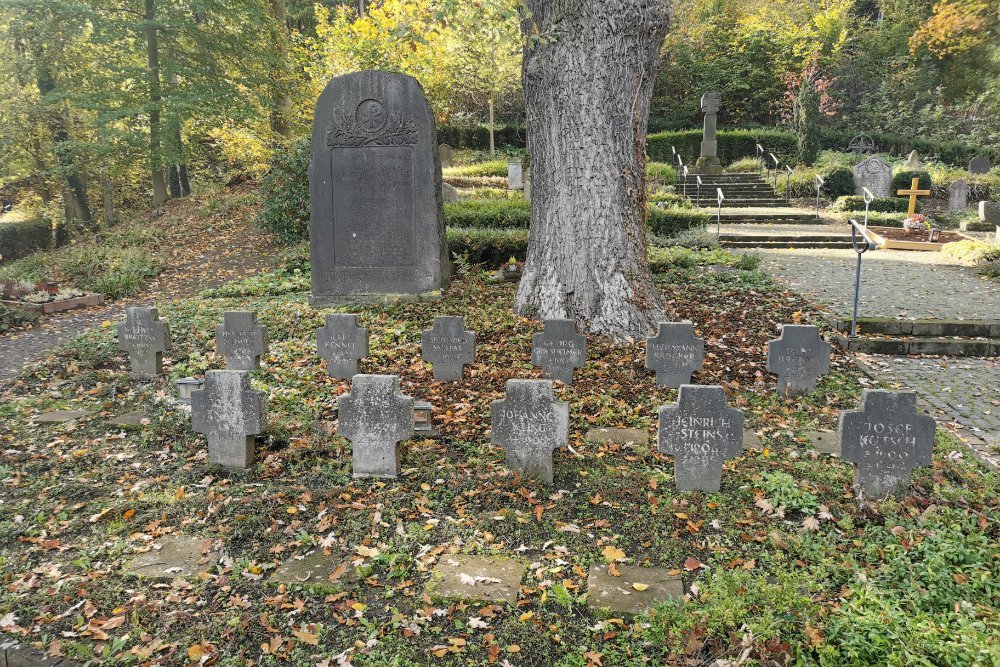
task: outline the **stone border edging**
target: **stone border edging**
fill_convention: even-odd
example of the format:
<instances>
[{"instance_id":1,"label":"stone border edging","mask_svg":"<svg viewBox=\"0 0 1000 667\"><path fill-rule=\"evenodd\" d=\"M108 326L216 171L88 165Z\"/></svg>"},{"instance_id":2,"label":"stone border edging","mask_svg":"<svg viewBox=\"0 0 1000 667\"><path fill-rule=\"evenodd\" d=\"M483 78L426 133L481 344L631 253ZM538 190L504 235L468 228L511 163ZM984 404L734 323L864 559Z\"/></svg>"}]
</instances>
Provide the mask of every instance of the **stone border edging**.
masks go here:
<instances>
[{"instance_id":1,"label":"stone border edging","mask_svg":"<svg viewBox=\"0 0 1000 667\"><path fill-rule=\"evenodd\" d=\"M80 667L80 663L63 657L52 657L41 651L29 645L24 644L18 639L0 633L0 667Z\"/></svg>"}]
</instances>

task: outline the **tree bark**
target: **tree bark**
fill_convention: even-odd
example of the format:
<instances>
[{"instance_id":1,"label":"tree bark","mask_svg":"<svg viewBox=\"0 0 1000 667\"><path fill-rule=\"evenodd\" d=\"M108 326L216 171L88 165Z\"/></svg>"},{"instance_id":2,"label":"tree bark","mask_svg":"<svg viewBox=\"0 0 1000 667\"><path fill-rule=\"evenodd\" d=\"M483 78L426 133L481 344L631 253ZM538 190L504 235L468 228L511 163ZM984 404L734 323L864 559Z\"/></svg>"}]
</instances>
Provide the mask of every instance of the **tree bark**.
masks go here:
<instances>
[{"instance_id":1,"label":"tree bark","mask_svg":"<svg viewBox=\"0 0 1000 667\"><path fill-rule=\"evenodd\" d=\"M645 221L645 150L650 101L659 52L670 18L669 0L528 0L521 27L526 40L523 63L532 190L532 213L527 260L514 305L519 313L540 319L571 318L587 330L619 340L635 339L652 333L657 322L663 319L662 298L654 284L648 263Z\"/></svg>"},{"instance_id":2,"label":"tree bark","mask_svg":"<svg viewBox=\"0 0 1000 667\"><path fill-rule=\"evenodd\" d=\"M151 179L153 190L153 205L158 206L165 202L168 196L165 176L162 164L161 145L161 103L162 99L160 73L157 28L155 21L155 0L145 0L144 28L147 44L147 52L150 106L150 159Z\"/></svg>"},{"instance_id":3,"label":"tree bark","mask_svg":"<svg viewBox=\"0 0 1000 667\"><path fill-rule=\"evenodd\" d=\"M495 133L494 118L494 103L493 94L491 91L489 98L489 142L491 158L495 158L495 138L494 131Z\"/></svg>"},{"instance_id":4,"label":"tree bark","mask_svg":"<svg viewBox=\"0 0 1000 667\"><path fill-rule=\"evenodd\" d=\"M270 116L271 129L277 134L287 139L292 136L291 120L291 97L289 91L288 36L287 16L285 0L270 0L273 17L273 36L275 55L275 70L272 75L272 98Z\"/></svg>"}]
</instances>

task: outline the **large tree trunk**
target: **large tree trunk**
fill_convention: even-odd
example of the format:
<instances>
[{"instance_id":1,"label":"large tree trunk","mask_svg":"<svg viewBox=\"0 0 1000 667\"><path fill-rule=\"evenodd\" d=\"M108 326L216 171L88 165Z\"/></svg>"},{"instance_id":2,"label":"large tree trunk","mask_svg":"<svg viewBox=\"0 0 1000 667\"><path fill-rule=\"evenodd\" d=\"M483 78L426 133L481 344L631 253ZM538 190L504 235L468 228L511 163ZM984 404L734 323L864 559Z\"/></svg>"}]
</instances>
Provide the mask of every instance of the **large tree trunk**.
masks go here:
<instances>
[{"instance_id":1,"label":"large tree trunk","mask_svg":"<svg viewBox=\"0 0 1000 667\"><path fill-rule=\"evenodd\" d=\"M270 0L273 17L273 34L275 66L272 75L272 96L270 116L271 129L277 134L285 138L290 138L292 134L291 123L291 105L288 58L288 35L287 16L285 0Z\"/></svg>"},{"instance_id":2,"label":"large tree trunk","mask_svg":"<svg viewBox=\"0 0 1000 667\"><path fill-rule=\"evenodd\" d=\"M145 0L144 28L147 44L148 77L150 101L150 159L151 179L153 190L153 205L158 206L165 202L168 196L165 176L162 164L161 145L161 102L162 98L160 74L157 27L155 21L155 0Z\"/></svg>"},{"instance_id":3,"label":"large tree trunk","mask_svg":"<svg viewBox=\"0 0 1000 667\"><path fill-rule=\"evenodd\" d=\"M589 331L620 340L649 335L662 317L661 297L652 280L646 252L645 211L645 150L649 109L658 55L671 16L668 0L528 0L522 27L526 42L523 65L530 157L532 212L527 261L516 299L517 312L540 319L572 318Z\"/></svg>"}]
</instances>

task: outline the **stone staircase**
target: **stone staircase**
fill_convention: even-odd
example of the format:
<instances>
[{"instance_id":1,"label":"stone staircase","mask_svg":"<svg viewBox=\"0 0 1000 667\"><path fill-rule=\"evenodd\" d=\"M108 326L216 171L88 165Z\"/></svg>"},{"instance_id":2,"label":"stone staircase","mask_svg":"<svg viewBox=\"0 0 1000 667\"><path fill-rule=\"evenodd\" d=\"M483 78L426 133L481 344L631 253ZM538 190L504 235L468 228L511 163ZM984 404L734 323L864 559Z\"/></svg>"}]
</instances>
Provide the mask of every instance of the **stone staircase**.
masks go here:
<instances>
[{"instance_id":1,"label":"stone staircase","mask_svg":"<svg viewBox=\"0 0 1000 667\"><path fill-rule=\"evenodd\" d=\"M733 173L715 175L701 174L702 185L699 192L695 173L680 179L676 189L678 193L684 194L699 207L717 208L717 188L721 188L726 199L723 204L723 208L780 208L789 206L785 199L776 193L773 187L758 173Z\"/></svg>"},{"instance_id":2,"label":"stone staircase","mask_svg":"<svg viewBox=\"0 0 1000 667\"><path fill-rule=\"evenodd\" d=\"M795 248L799 249L816 248L827 248L848 249L852 247L850 239L842 234L814 234L804 235L776 234L764 232L758 233L722 233L719 238L721 246L733 248L784 249Z\"/></svg>"},{"instance_id":3,"label":"stone staircase","mask_svg":"<svg viewBox=\"0 0 1000 667\"><path fill-rule=\"evenodd\" d=\"M836 339L844 349L865 353L895 356L924 355L938 355L958 357L1000 357L1000 320L907 320L887 318L858 318L858 336L848 337L852 320L838 317Z\"/></svg>"}]
</instances>

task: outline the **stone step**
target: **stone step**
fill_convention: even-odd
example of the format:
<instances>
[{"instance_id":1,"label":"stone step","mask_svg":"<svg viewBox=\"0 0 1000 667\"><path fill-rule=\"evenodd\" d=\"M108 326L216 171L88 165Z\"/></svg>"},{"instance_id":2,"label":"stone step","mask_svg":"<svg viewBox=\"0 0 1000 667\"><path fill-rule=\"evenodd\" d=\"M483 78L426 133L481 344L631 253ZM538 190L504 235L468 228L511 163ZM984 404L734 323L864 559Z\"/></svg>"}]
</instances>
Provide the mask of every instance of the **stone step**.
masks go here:
<instances>
[{"instance_id":1,"label":"stone step","mask_svg":"<svg viewBox=\"0 0 1000 667\"><path fill-rule=\"evenodd\" d=\"M760 241L783 242L825 242L846 243L850 246L850 238L843 235L829 234L781 234L759 233L731 233L722 233L720 237L720 241Z\"/></svg>"},{"instance_id":2,"label":"stone step","mask_svg":"<svg viewBox=\"0 0 1000 667\"><path fill-rule=\"evenodd\" d=\"M841 333L836 333L836 340L841 347L849 351L893 356L938 355L956 357L1000 357L1000 338L979 339L959 338L898 336L892 337L869 337L863 336L849 337Z\"/></svg>"},{"instance_id":3,"label":"stone step","mask_svg":"<svg viewBox=\"0 0 1000 667\"><path fill-rule=\"evenodd\" d=\"M816 249L820 248L831 249L848 249L852 247L850 241L814 241L807 238L794 241L777 241L746 239L721 241L722 247L738 248L781 249Z\"/></svg>"},{"instance_id":4,"label":"stone step","mask_svg":"<svg viewBox=\"0 0 1000 667\"><path fill-rule=\"evenodd\" d=\"M721 221L725 224L753 224L774 223L778 222L792 224L813 224L817 222L814 216L793 213L793 208L787 214L775 212L759 213L742 212L738 209L722 209ZM710 214L711 222L714 222L715 212L705 211Z\"/></svg>"},{"instance_id":5,"label":"stone step","mask_svg":"<svg viewBox=\"0 0 1000 667\"><path fill-rule=\"evenodd\" d=\"M790 204L784 201L770 200L725 200L722 207L724 209L770 208L790 208ZM707 209L718 209L717 203L713 201L703 200L693 202L697 207Z\"/></svg>"},{"instance_id":6,"label":"stone step","mask_svg":"<svg viewBox=\"0 0 1000 667\"><path fill-rule=\"evenodd\" d=\"M859 334L878 334L890 336L935 337L1000 338L1000 320L945 320L923 319L909 320L903 319L866 317L857 319ZM851 318L838 318L836 324L837 331L849 333L851 325Z\"/></svg>"}]
</instances>

